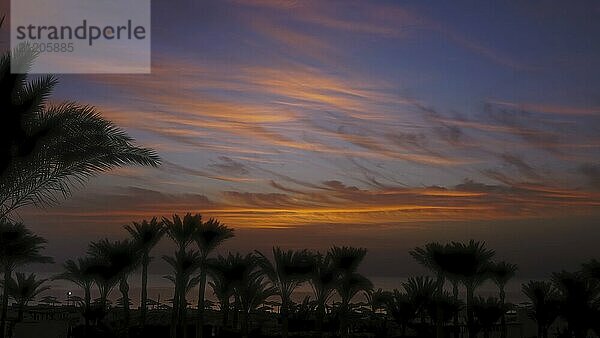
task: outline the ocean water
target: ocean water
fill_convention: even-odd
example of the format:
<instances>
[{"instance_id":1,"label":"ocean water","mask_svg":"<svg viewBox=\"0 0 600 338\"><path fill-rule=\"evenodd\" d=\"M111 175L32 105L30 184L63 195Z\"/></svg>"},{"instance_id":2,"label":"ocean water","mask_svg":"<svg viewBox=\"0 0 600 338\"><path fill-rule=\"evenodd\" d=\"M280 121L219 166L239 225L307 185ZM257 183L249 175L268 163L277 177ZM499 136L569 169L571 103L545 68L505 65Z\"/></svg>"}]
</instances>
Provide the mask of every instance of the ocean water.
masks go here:
<instances>
[{"instance_id":1,"label":"ocean water","mask_svg":"<svg viewBox=\"0 0 600 338\"><path fill-rule=\"evenodd\" d=\"M148 295L150 299L160 302L162 304L169 304L170 300L173 296L173 288L172 283L161 275L151 273L148 277ZM47 282L51 289L43 293L38 299L44 296L55 296L59 300L66 303L68 293L71 292L73 296L83 297L83 291L77 286L69 281L55 280L51 280ZM515 278L508 282L505 290L507 301L516 304L527 301L521 290L521 285L529 280ZM369 278L373 282L375 289L380 288L384 290L402 289L402 284L407 278L395 277L380 277L374 276ZM141 289L141 279L139 274L135 274L129 279L130 287L129 297L133 303L133 308L137 308L139 304ZM498 292L497 288L492 282L487 282L476 290L476 295L487 297L488 296L497 296ZM298 301L302 300L305 296L312 296L313 292L309 284L305 283L300 286L296 291L293 298ZM188 302L194 305L197 304L197 300L198 292L196 287L188 295ZM114 303L121 295L117 286L111 293L109 299ZM208 300L216 301L211 289L207 286L206 297ZM46 273L38 273L39 278L46 278L50 279L54 274ZM97 290L92 289L92 298L98 297ZM364 301L364 297L360 295L356 297L355 301ZM461 287L461 297L465 296L464 291ZM451 291L449 283L446 288Z\"/></svg>"}]
</instances>

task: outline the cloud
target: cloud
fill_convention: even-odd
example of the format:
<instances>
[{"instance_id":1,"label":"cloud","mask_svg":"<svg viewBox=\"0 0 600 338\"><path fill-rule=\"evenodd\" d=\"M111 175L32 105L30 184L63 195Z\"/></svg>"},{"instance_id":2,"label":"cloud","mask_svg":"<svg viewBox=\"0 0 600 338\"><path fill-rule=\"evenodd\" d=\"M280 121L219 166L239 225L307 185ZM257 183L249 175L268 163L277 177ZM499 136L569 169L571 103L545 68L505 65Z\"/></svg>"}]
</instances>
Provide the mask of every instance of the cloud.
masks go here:
<instances>
[{"instance_id":1,"label":"cloud","mask_svg":"<svg viewBox=\"0 0 600 338\"><path fill-rule=\"evenodd\" d=\"M600 189L600 164L589 163L585 163L579 167L579 171L587 180L590 186L595 189Z\"/></svg>"}]
</instances>

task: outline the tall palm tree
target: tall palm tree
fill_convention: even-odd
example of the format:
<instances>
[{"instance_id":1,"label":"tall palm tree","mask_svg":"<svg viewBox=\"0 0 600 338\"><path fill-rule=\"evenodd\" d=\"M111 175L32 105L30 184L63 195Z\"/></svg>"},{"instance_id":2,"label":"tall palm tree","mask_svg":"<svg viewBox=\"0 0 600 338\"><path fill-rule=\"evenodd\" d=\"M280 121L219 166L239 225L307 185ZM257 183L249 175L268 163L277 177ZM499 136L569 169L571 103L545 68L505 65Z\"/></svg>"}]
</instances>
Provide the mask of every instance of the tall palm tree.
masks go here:
<instances>
[{"instance_id":1,"label":"tall palm tree","mask_svg":"<svg viewBox=\"0 0 600 338\"><path fill-rule=\"evenodd\" d=\"M241 311L241 334L243 338L247 338L249 329L250 315L254 311L270 297L277 294L277 290L268 280L258 265L257 258L254 254L248 254L244 256L237 254L232 257L232 266L235 295Z\"/></svg>"},{"instance_id":2,"label":"tall palm tree","mask_svg":"<svg viewBox=\"0 0 600 338\"><path fill-rule=\"evenodd\" d=\"M549 328L553 323L559 314L559 294L557 289L553 286L551 282L541 281L529 281L528 283L522 285L522 291L529 299L528 316L537 323L539 338L548 338L548 332Z\"/></svg>"},{"instance_id":3,"label":"tall palm tree","mask_svg":"<svg viewBox=\"0 0 600 338\"><path fill-rule=\"evenodd\" d=\"M310 277L309 282L313 290L315 300L317 304L316 309L316 317L315 326L317 331L322 335L323 335L322 327L326 312L326 305L329 301L338 283L338 272L332 263L330 255L324 255L317 253L313 259L315 263L315 268Z\"/></svg>"},{"instance_id":4,"label":"tall palm tree","mask_svg":"<svg viewBox=\"0 0 600 338\"><path fill-rule=\"evenodd\" d=\"M448 272L446 268L448 264L448 258L446 254L447 248L448 247L436 242L426 243L425 247L418 247L408 252L418 263L431 270L436 275L437 281L437 289L436 293L437 297L441 297L444 290L445 279ZM437 320L436 325L436 337L441 338L443 335L443 325L442 320L441 306L436 315Z\"/></svg>"},{"instance_id":5,"label":"tall palm tree","mask_svg":"<svg viewBox=\"0 0 600 338\"><path fill-rule=\"evenodd\" d=\"M199 280L199 289L197 310L196 335L197 338L202 338L203 334L205 303L205 293L207 270L207 264L206 264L209 254L225 241L233 237L234 235L234 230L214 219L210 219L206 222L202 222L196 232L195 236L195 240L201 254L201 262Z\"/></svg>"},{"instance_id":6,"label":"tall palm tree","mask_svg":"<svg viewBox=\"0 0 600 338\"><path fill-rule=\"evenodd\" d=\"M518 269L517 265L511 263L503 262L493 262L489 267L490 276L492 280L497 286L499 290L499 298L501 303L504 308L506 307L505 296L505 287L509 280L514 277ZM506 315L507 314L503 313L501 319L501 324L502 328L501 335L502 338L506 338L507 334L506 319Z\"/></svg>"},{"instance_id":7,"label":"tall palm tree","mask_svg":"<svg viewBox=\"0 0 600 338\"><path fill-rule=\"evenodd\" d=\"M70 281L83 289L84 293L83 310L83 314L85 321L85 328L84 337L87 332L89 325L89 316L91 308L91 288L94 281L94 272L92 269L93 262L91 257L85 257L83 258L77 258L77 260L67 260L63 265L63 272L52 278L55 279L66 280Z\"/></svg>"},{"instance_id":8,"label":"tall palm tree","mask_svg":"<svg viewBox=\"0 0 600 338\"><path fill-rule=\"evenodd\" d=\"M467 292L466 306L467 318L467 323L469 330L469 337L472 338L476 337L474 319L471 304L473 304L475 290L479 286L489 277L489 267L490 261L495 254L494 250L486 248L485 243L471 240L467 243L453 242L450 244L453 256L453 260L460 262L460 265L456 267L455 274L459 277Z\"/></svg>"},{"instance_id":9,"label":"tall palm tree","mask_svg":"<svg viewBox=\"0 0 600 338\"><path fill-rule=\"evenodd\" d=\"M587 336L587 332L595 327L599 312L600 294L600 284L596 281L586 277L584 273L580 272L569 272L564 271L557 273L553 273L552 278L554 286L558 289L560 296L560 315L568 324L568 334L576 338L583 338Z\"/></svg>"},{"instance_id":10,"label":"tall palm tree","mask_svg":"<svg viewBox=\"0 0 600 338\"><path fill-rule=\"evenodd\" d=\"M138 266L140 262L139 248L134 243L127 239L112 242L107 239L103 239L99 241L90 243L88 253L100 262L104 264L105 279L107 285L103 300L105 302L109 291L113 288L109 286L118 284L119 290L122 296L123 310L123 321L125 329L128 333L130 318L130 303L128 277Z\"/></svg>"},{"instance_id":11,"label":"tall palm tree","mask_svg":"<svg viewBox=\"0 0 600 338\"><path fill-rule=\"evenodd\" d=\"M198 230L202 224L202 218L200 214L194 214L188 213L182 218L176 214L170 219L163 217L163 222L165 226L165 230L168 237L175 243L177 248L175 254L171 259L176 261L183 258L190 256L186 249L195 241ZM179 316L186 307L185 293L186 281L178 280L174 282L175 286L173 301L173 308L171 320L171 338L174 338L177 333L176 327L181 325L181 321L186 319ZM175 273L174 278L183 278L184 274L179 274ZM201 253L195 252L199 255Z\"/></svg>"},{"instance_id":12,"label":"tall palm tree","mask_svg":"<svg viewBox=\"0 0 600 338\"><path fill-rule=\"evenodd\" d=\"M44 279L37 279L34 273L27 276L24 273L16 272L16 279L10 278L8 283L3 286L8 289L9 296L16 301L18 309L18 315L17 322L22 322L24 310L28 303L36 298L39 294L51 288L43 285L48 280Z\"/></svg>"},{"instance_id":13,"label":"tall palm tree","mask_svg":"<svg viewBox=\"0 0 600 338\"><path fill-rule=\"evenodd\" d=\"M163 236L165 232L165 228L162 222L158 221L157 218L152 218L150 221L144 220L140 223L136 222L132 222L132 224L124 227L130 234L135 244L141 252L141 264L142 268L141 277L141 293L140 316L140 324L142 328L145 326L147 310L147 302L148 298L147 294L148 272L148 268L152 257L150 257L150 252L157 244Z\"/></svg>"},{"instance_id":14,"label":"tall palm tree","mask_svg":"<svg viewBox=\"0 0 600 338\"><path fill-rule=\"evenodd\" d=\"M40 252L43 249L46 242L43 238L34 234L21 223L12 223L0 218L0 267L4 275L4 285L8 285L12 277L12 273L16 268L25 264L34 263L50 263L54 261L50 257L42 256ZM0 320L0 338L4 338L7 317L8 303L8 288L5 287L3 291L2 304L2 310Z\"/></svg>"},{"instance_id":15,"label":"tall palm tree","mask_svg":"<svg viewBox=\"0 0 600 338\"><path fill-rule=\"evenodd\" d=\"M337 283L336 290L341 299L339 310L340 320L340 328L342 337L349 337L349 325L348 321L352 310L350 306L350 302L355 295L361 291L372 289L373 285L368 279L357 272L359 266L364 259L367 253L366 248L358 248L345 246L341 247L334 246L328 251L333 267L338 273L339 278Z\"/></svg>"},{"instance_id":16,"label":"tall palm tree","mask_svg":"<svg viewBox=\"0 0 600 338\"><path fill-rule=\"evenodd\" d=\"M173 274L164 276L175 284L175 291L173 301L173 308L171 322L170 336L173 338L180 336L187 337L187 303L186 294L199 282L193 276L201 266L202 257L201 253L195 250L185 250L181 251L177 251L174 256L163 256L163 259L170 265L173 270Z\"/></svg>"},{"instance_id":17,"label":"tall palm tree","mask_svg":"<svg viewBox=\"0 0 600 338\"><path fill-rule=\"evenodd\" d=\"M16 209L26 205L44 205L51 204L70 194L72 188L82 183L92 176L116 167L127 165L144 165L157 166L161 161L153 150L136 146L132 138L111 122L103 119L93 107L72 102L51 105L47 102L58 81L53 75L39 77L31 81L27 81L27 74L11 74L11 62L16 62L19 69L28 70L34 60L34 54L28 46L16 48L12 56L7 52L0 60L0 105L2 109L0 116L0 218L8 217Z\"/></svg>"},{"instance_id":18,"label":"tall palm tree","mask_svg":"<svg viewBox=\"0 0 600 338\"><path fill-rule=\"evenodd\" d=\"M278 294L281 299L280 314L282 321L282 338L288 338L288 323L290 307L293 305L291 297L294 291L300 284L309 279L310 275L314 270L314 264L313 255L306 250L294 251L296 250L283 250L278 247L273 247L273 251L274 263L273 263L261 253L256 251L258 262L263 271L276 289Z\"/></svg>"},{"instance_id":19,"label":"tall palm tree","mask_svg":"<svg viewBox=\"0 0 600 338\"><path fill-rule=\"evenodd\" d=\"M235 261L235 257L230 252L227 257L219 255L216 259L210 259L207 263L207 271L211 280L208 284L212 289L218 301L222 316L222 326L227 328L230 308L230 300L235 291L235 283L234 276L236 272L234 263Z\"/></svg>"}]
</instances>

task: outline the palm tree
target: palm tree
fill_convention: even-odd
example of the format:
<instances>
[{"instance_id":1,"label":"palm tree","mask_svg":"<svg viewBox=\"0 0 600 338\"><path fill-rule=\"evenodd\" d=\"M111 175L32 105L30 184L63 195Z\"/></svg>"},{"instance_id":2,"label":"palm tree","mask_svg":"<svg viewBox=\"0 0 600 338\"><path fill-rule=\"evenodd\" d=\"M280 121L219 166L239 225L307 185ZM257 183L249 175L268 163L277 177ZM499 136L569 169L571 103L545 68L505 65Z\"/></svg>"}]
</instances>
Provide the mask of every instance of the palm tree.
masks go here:
<instances>
[{"instance_id":1,"label":"palm tree","mask_svg":"<svg viewBox=\"0 0 600 338\"><path fill-rule=\"evenodd\" d=\"M105 282L105 290L101 304L104 304L111 289L118 283L122 297L123 313L123 324L128 333L130 317L130 305L128 277L138 266L140 262L139 251L138 247L128 239L111 242L107 238L99 241L90 243L88 253L93 257L104 265L103 268L102 282Z\"/></svg>"},{"instance_id":2,"label":"palm tree","mask_svg":"<svg viewBox=\"0 0 600 338\"><path fill-rule=\"evenodd\" d=\"M593 259L588 262L584 263L582 266L582 270L585 276L600 282L600 261L596 260L597 259Z\"/></svg>"},{"instance_id":3,"label":"palm tree","mask_svg":"<svg viewBox=\"0 0 600 338\"><path fill-rule=\"evenodd\" d=\"M335 289L341 298L340 306L338 310L340 317L340 328L342 337L348 337L349 333L349 328L348 321L351 313L350 302L355 295L361 291L372 289L373 285L367 278L356 272L360 264L364 259L368 251L364 248L346 247L340 247L334 246L328 252L333 266L339 277L337 284Z\"/></svg>"},{"instance_id":4,"label":"palm tree","mask_svg":"<svg viewBox=\"0 0 600 338\"><path fill-rule=\"evenodd\" d=\"M528 316L532 319L536 321L538 328L538 338L547 338L549 328L558 316L559 312L559 294L557 289L550 282L540 281L529 281L528 283L522 285L522 292L529 298L530 304L528 307Z\"/></svg>"},{"instance_id":5,"label":"palm tree","mask_svg":"<svg viewBox=\"0 0 600 338\"><path fill-rule=\"evenodd\" d=\"M17 267L31 263L50 263L54 261L49 257L43 256L39 253L44 247L46 240L34 234L21 223L13 223L0 219L0 267L4 275L4 285L8 285L12 277L12 273ZM8 303L8 288L5 287L3 291L2 304L2 310L0 320L0 338L4 338L7 317Z\"/></svg>"},{"instance_id":6,"label":"palm tree","mask_svg":"<svg viewBox=\"0 0 600 338\"><path fill-rule=\"evenodd\" d=\"M36 298L39 294L51 288L48 286L42 286L48 280L44 279L37 279L34 273L27 276L24 273L16 272L16 281L14 278L10 278L8 283L3 286L8 289L9 296L16 301L18 308L18 317L17 322L22 322L24 310L28 303Z\"/></svg>"},{"instance_id":7,"label":"palm tree","mask_svg":"<svg viewBox=\"0 0 600 338\"><path fill-rule=\"evenodd\" d=\"M258 265L257 258L254 254L250 254L243 256L236 254L232 259L232 277L234 285L235 294L238 301L242 316L241 321L241 333L242 337L247 338L249 328L250 314L266 301L267 298L277 294L277 290L268 280Z\"/></svg>"},{"instance_id":8,"label":"palm tree","mask_svg":"<svg viewBox=\"0 0 600 338\"><path fill-rule=\"evenodd\" d=\"M294 291L298 286L309 278L314 269L313 255L306 250L302 250L298 251L290 250L285 251L278 247L273 247L274 264L269 261L262 253L256 251L258 262L263 271L276 289L278 294L281 299L280 314L282 321L282 338L288 338L288 323L290 307L293 305L291 297Z\"/></svg>"},{"instance_id":9,"label":"palm tree","mask_svg":"<svg viewBox=\"0 0 600 338\"><path fill-rule=\"evenodd\" d=\"M467 324L469 328L469 337L472 338L476 337L475 330L473 312L471 308L474 298L474 293L477 287L481 285L489 276L489 265L490 261L495 254L495 251L485 247L485 243L471 240L467 243L452 242L449 249L452 253L452 260L461 264L456 267L455 275L459 277L467 292L466 306L467 318Z\"/></svg>"},{"instance_id":10,"label":"palm tree","mask_svg":"<svg viewBox=\"0 0 600 338\"><path fill-rule=\"evenodd\" d=\"M333 265L330 255L323 256L322 254L318 253L314 256L315 268L310 277L309 282L313 290L317 305L316 310L316 320L315 325L318 332L323 336L322 327L326 312L326 306L336 288L338 281L338 272Z\"/></svg>"},{"instance_id":11,"label":"palm tree","mask_svg":"<svg viewBox=\"0 0 600 338\"><path fill-rule=\"evenodd\" d=\"M142 255L141 260L142 271L141 274L141 293L140 316L140 324L142 328L145 326L147 310L147 291L148 267L152 258L150 256L150 251L153 249L163 236L165 232L165 228L162 222L158 221L157 218L152 218L150 221L144 220L140 223L136 222L132 222L132 224L124 227L130 234L135 244L140 250Z\"/></svg>"},{"instance_id":12,"label":"palm tree","mask_svg":"<svg viewBox=\"0 0 600 338\"><path fill-rule=\"evenodd\" d=\"M409 324L417 317L417 313L418 309L417 306L411 297L406 293L404 293L394 288L392 296L386 304L386 311L396 322L400 326L401 332L401 337L406 337L406 330Z\"/></svg>"},{"instance_id":13,"label":"palm tree","mask_svg":"<svg viewBox=\"0 0 600 338\"><path fill-rule=\"evenodd\" d=\"M475 317L479 326L483 329L484 334L484 338L489 338L489 332L491 327L498 322L505 311L505 309L503 305L499 299L495 297L490 297L486 299L479 297L473 298L472 309Z\"/></svg>"},{"instance_id":14,"label":"palm tree","mask_svg":"<svg viewBox=\"0 0 600 338\"><path fill-rule=\"evenodd\" d=\"M419 328L424 331L428 330L426 320L429 314L429 309L437 293L438 281L428 276L409 277L407 281L402 283L404 289L410 300L413 304L415 311L415 316L420 319ZM427 336L431 335L428 331Z\"/></svg>"},{"instance_id":15,"label":"palm tree","mask_svg":"<svg viewBox=\"0 0 600 338\"><path fill-rule=\"evenodd\" d=\"M175 243L177 248L174 256L170 259L176 261L179 259L182 260L191 254L186 252L188 247L195 241L198 230L202 224L202 219L200 214L193 215L188 213L182 218L176 214L170 219L163 217L163 222L165 226L165 230L168 237ZM185 318L181 318L182 306L184 311L186 306L185 293L186 282L182 280L174 281L175 287L174 294L173 309L171 321L171 338L175 338L177 332L176 327L181 324L181 320L185 320ZM179 274L175 273L174 278L183 278L185 274ZM195 252L199 255L201 253Z\"/></svg>"},{"instance_id":16,"label":"palm tree","mask_svg":"<svg viewBox=\"0 0 600 338\"><path fill-rule=\"evenodd\" d=\"M560 296L560 316L564 318L568 325L568 334L577 338L583 338L587 336L588 330L594 328L599 311L600 295L600 284L596 281L586 277L582 272L569 272L564 271L557 273L553 273L552 278L554 286L558 289Z\"/></svg>"},{"instance_id":17,"label":"palm tree","mask_svg":"<svg viewBox=\"0 0 600 338\"><path fill-rule=\"evenodd\" d=\"M163 259L172 267L174 274L165 276L165 277L175 284L175 291L173 301L173 310L172 314L170 336L173 338L180 336L187 337L187 325L186 321L187 315L187 303L186 296L189 291L197 284L198 280L192 277L201 266L202 257L201 253L195 250L184 250L176 252L174 257L170 256L163 256Z\"/></svg>"},{"instance_id":18,"label":"palm tree","mask_svg":"<svg viewBox=\"0 0 600 338\"><path fill-rule=\"evenodd\" d=\"M207 259L209 255L213 251L226 240L234 236L234 230L214 219L209 219L209 221L201 223L195 234L195 240L202 257L200 269L199 283L198 306L197 305L198 312L196 326L196 338L202 338L203 334L205 303L205 291L207 271Z\"/></svg>"},{"instance_id":19,"label":"palm tree","mask_svg":"<svg viewBox=\"0 0 600 338\"><path fill-rule=\"evenodd\" d=\"M408 252L418 263L431 270L436 276L437 280L436 295L440 298L444 290L445 279L447 274L448 257L446 253L448 247L436 242L426 243L425 247L418 247ZM443 337L443 328L441 308L439 308L436 317L438 319L436 323L436 336L439 338Z\"/></svg>"},{"instance_id":20,"label":"palm tree","mask_svg":"<svg viewBox=\"0 0 600 338\"><path fill-rule=\"evenodd\" d=\"M55 203L59 198L68 196L72 188L82 183L92 176L125 165L144 165L157 166L161 161L153 150L137 147L129 136L111 122L103 119L93 107L72 102L68 102L56 105L49 105L48 100L58 81L53 75L42 76L32 81L27 81L27 74L11 74L11 53L6 53L0 60L0 105L4 108L0 118L0 219L6 217L18 208L27 205L45 205ZM29 69L34 59L34 54L27 45L16 49L12 56L12 62L17 62L16 67L24 70Z\"/></svg>"},{"instance_id":21,"label":"palm tree","mask_svg":"<svg viewBox=\"0 0 600 338\"><path fill-rule=\"evenodd\" d=\"M497 286L499 290L499 298L501 303L503 307L506 307L505 298L505 287L509 280L514 277L518 269L517 265L505 262L498 262L490 264L489 268L490 276L493 281ZM502 328L501 335L502 338L506 338L507 333L506 320L506 315L507 314L503 313L501 319L501 324Z\"/></svg>"},{"instance_id":22,"label":"palm tree","mask_svg":"<svg viewBox=\"0 0 600 338\"><path fill-rule=\"evenodd\" d=\"M234 294L235 291L234 286L234 274L236 273L234 264L235 258L231 253L226 257L219 255L217 258L208 260L207 265L207 271L211 280L208 284L212 289L219 302L219 306L222 314L222 326L224 327L228 326L228 320L230 305L230 299Z\"/></svg>"},{"instance_id":23,"label":"palm tree","mask_svg":"<svg viewBox=\"0 0 600 338\"><path fill-rule=\"evenodd\" d=\"M93 262L91 257L87 257L83 258L79 258L76 260L67 260L63 265L64 272L52 278L55 279L66 280L70 281L83 289L84 293L83 311L83 315L85 319L84 336L86 335L89 325L89 318L91 307L91 287L95 278L94 271L92 270Z\"/></svg>"}]
</instances>

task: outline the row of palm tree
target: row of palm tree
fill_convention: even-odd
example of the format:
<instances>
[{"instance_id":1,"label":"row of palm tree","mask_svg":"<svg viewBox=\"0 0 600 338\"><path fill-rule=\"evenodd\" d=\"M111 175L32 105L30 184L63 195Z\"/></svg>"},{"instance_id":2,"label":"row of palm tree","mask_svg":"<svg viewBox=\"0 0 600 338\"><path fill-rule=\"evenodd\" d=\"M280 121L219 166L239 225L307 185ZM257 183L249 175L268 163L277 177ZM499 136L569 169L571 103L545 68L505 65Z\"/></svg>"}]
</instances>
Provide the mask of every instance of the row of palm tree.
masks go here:
<instances>
[{"instance_id":1,"label":"row of palm tree","mask_svg":"<svg viewBox=\"0 0 600 338\"><path fill-rule=\"evenodd\" d=\"M365 304L382 337L386 335L388 319L396 322L403 337L410 331L420 336L462 336L460 329L464 323L469 337L488 337L491 328L498 327L503 337L507 335L506 314L511 305L506 302L505 284L516 274L517 267L510 263L492 261L496 254L481 242L430 243L409 251L413 257L432 272L432 276L412 277L402 284L402 289L390 291L375 290L369 279L359 273L359 268L367 253L367 249L350 247L333 247L324 254L305 250L285 250L274 246L271 259L259 251L243 255L238 253L211 256L217 247L235 234L233 230L214 219L203 221L200 215L187 214L183 217L155 218L125 226L130 238L113 241L104 239L90 243L86 256L64 262L64 271L54 278L69 280L82 288L84 296L80 306L85 320L83 335L87 334L93 324L95 331L102 330L102 320L107 312L109 295L116 289L121 293L121 335L127 337L130 331L130 301L128 279L135 270L141 269L142 287L138 326L143 332L148 312L147 282L152 250L165 234L177 245L174 255L162 257L172 267L172 273L165 277L173 282L175 289L171 314L170 337L187 337L188 293L197 286L196 337L203 336L206 284L210 287L216 297L224 329L239 330L244 338L250 333L250 320L253 313L277 304L282 337L289 337L289 318L298 318L304 310L305 318L313 318L311 328L323 337L335 322L335 330L342 337L349 337L359 318L364 319ZM523 292L529 299L528 314L538 325L538 337L548 337L550 327L560 317L566 324L559 332L570 337L585 337L590 330L598 330L597 319L600 315L600 262L593 260L581 266L580 271L553 273L551 281L531 281L523 285ZM52 262L41 254L45 241L22 225L4 221L0 225L0 262L3 273L2 334L6 329L8 300L13 297L19 310L17 321L23 320L23 308L47 287L45 281L29 275L14 271L26 264ZM498 289L498 297L476 297L477 288L485 281L493 281ZM311 286L313 295L297 305L293 298L294 293L304 282ZM92 287L97 289L100 298L91 300ZM354 302L361 292L368 303ZM329 329L324 325L328 317Z\"/></svg>"}]
</instances>

